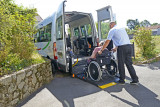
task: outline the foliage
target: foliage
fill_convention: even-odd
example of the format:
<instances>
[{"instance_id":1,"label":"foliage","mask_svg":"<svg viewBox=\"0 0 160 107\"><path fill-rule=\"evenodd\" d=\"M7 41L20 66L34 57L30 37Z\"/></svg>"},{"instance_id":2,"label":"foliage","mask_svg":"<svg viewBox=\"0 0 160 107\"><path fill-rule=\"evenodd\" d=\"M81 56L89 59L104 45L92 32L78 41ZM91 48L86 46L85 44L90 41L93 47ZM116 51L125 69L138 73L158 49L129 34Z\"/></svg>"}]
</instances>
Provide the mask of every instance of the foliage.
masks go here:
<instances>
[{"instance_id":1,"label":"foliage","mask_svg":"<svg viewBox=\"0 0 160 107\"><path fill-rule=\"evenodd\" d=\"M136 58L134 59L133 57L133 63L136 64L141 64L142 62L146 62L147 61L148 63L148 59L147 59L143 57L142 56L136 44L134 41L134 39L132 39L131 42L134 42L135 44L135 49L134 47L135 51ZM160 54L160 44L159 43L160 39L160 35L158 36L152 36L152 38L155 44L155 52L156 56L157 56L155 60L150 60L149 63L156 61L160 61L160 57L158 57ZM150 59L154 59L155 57L154 56Z\"/></svg>"},{"instance_id":2,"label":"foliage","mask_svg":"<svg viewBox=\"0 0 160 107\"><path fill-rule=\"evenodd\" d=\"M141 50L139 51L141 55L145 58L147 58L147 59L152 57L155 56L155 49L154 51L155 47L155 44L152 37L151 38L152 33L151 30L141 27L142 28L138 28L135 33L136 36L134 38L134 42L135 40L137 47Z\"/></svg>"},{"instance_id":3,"label":"foliage","mask_svg":"<svg viewBox=\"0 0 160 107\"><path fill-rule=\"evenodd\" d=\"M101 37L102 39L106 39L108 35L109 29L110 31L109 23L105 22L101 22ZM98 23L96 21L96 27L98 31Z\"/></svg>"},{"instance_id":4,"label":"foliage","mask_svg":"<svg viewBox=\"0 0 160 107\"><path fill-rule=\"evenodd\" d=\"M135 33L137 31L133 29L132 30L127 28L126 29L127 34L129 34L130 35Z\"/></svg>"},{"instance_id":5,"label":"foliage","mask_svg":"<svg viewBox=\"0 0 160 107\"><path fill-rule=\"evenodd\" d=\"M33 40L32 36L35 32L36 30L34 29L35 21L36 21L35 16L37 15L36 13L36 9L32 9L24 8L23 6L19 6L15 4L12 0L1 0L0 3L0 67L1 75L6 73L8 72L15 71L19 70L28 65L32 64L33 60L31 56L32 56L34 51L35 51L33 42L31 41Z\"/></svg>"},{"instance_id":6,"label":"foliage","mask_svg":"<svg viewBox=\"0 0 160 107\"><path fill-rule=\"evenodd\" d=\"M139 19L132 20L134 19L129 19L128 18L127 23L128 28L132 30L132 29L136 29L135 28L140 26L140 24L138 20Z\"/></svg>"},{"instance_id":7,"label":"foliage","mask_svg":"<svg viewBox=\"0 0 160 107\"><path fill-rule=\"evenodd\" d=\"M152 36L152 37L154 41L156 46L155 47L156 55L159 55L160 53L160 42L159 44L160 39L160 35L156 35L158 36Z\"/></svg>"},{"instance_id":8,"label":"foliage","mask_svg":"<svg viewBox=\"0 0 160 107\"><path fill-rule=\"evenodd\" d=\"M151 26L159 25L157 24L159 23L155 23L151 24Z\"/></svg>"},{"instance_id":9,"label":"foliage","mask_svg":"<svg viewBox=\"0 0 160 107\"><path fill-rule=\"evenodd\" d=\"M145 21L140 22L140 26L143 27L150 27L151 25L149 21L147 20L143 20Z\"/></svg>"},{"instance_id":10,"label":"foliage","mask_svg":"<svg viewBox=\"0 0 160 107\"><path fill-rule=\"evenodd\" d=\"M101 31L102 39L106 39L108 35L109 29L110 31L109 23L102 22L101 25Z\"/></svg>"}]
</instances>

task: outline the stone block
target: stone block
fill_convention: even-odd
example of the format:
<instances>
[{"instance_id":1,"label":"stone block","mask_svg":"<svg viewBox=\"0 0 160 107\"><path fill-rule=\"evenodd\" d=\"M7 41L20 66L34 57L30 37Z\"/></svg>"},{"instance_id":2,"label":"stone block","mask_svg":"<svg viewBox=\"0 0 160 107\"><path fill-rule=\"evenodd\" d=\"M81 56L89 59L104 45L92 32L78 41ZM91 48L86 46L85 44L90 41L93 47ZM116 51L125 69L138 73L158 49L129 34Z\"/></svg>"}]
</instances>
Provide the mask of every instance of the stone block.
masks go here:
<instances>
[{"instance_id":1,"label":"stone block","mask_svg":"<svg viewBox=\"0 0 160 107\"><path fill-rule=\"evenodd\" d=\"M2 100L3 96L2 98L2 93L0 93L0 100Z\"/></svg>"},{"instance_id":2,"label":"stone block","mask_svg":"<svg viewBox=\"0 0 160 107\"><path fill-rule=\"evenodd\" d=\"M43 79L42 76L41 76L38 78L38 79L40 83Z\"/></svg>"},{"instance_id":3,"label":"stone block","mask_svg":"<svg viewBox=\"0 0 160 107\"><path fill-rule=\"evenodd\" d=\"M36 91L39 87L39 83L37 83L35 87Z\"/></svg>"},{"instance_id":4,"label":"stone block","mask_svg":"<svg viewBox=\"0 0 160 107\"><path fill-rule=\"evenodd\" d=\"M32 76L32 71L28 71L30 72L25 72L27 73L26 75L28 78L31 74Z\"/></svg>"},{"instance_id":5,"label":"stone block","mask_svg":"<svg viewBox=\"0 0 160 107\"><path fill-rule=\"evenodd\" d=\"M19 100L19 98L14 99L12 102L11 100L11 105L13 106L17 104Z\"/></svg>"},{"instance_id":6,"label":"stone block","mask_svg":"<svg viewBox=\"0 0 160 107\"><path fill-rule=\"evenodd\" d=\"M1 78L0 79L0 85L10 85L11 81L12 81L12 77L9 75L10 76L5 76Z\"/></svg>"},{"instance_id":7,"label":"stone block","mask_svg":"<svg viewBox=\"0 0 160 107\"><path fill-rule=\"evenodd\" d=\"M17 84L18 84L24 79L26 74L25 73L24 71L20 71L20 73L17 73Z\"/></svg>"},{"instance_id":8,"label":"stone block","mask_svg":"<svg viewBox=\"0 0 160 107\"><path fill-rule=\"evenodd\" d=\"M13 99L17 98L19 95L19 93L18 92L14 92L13 97Z\"/></svg>"},{"instance_id":9,"label":"stone block","mask_svg":"<svg viewBox=\"0 0 160 107\"><path fill-rule=\"evenodd\" d=\"M29 86L28 90L31 94L32 92L32 88L30 87Z\"/></svg>"},{"instance_id":10,"label":"stone block","mask_svg":"<svg viewBox=\"0 0 160 107\"><path fill-rule=\"evenodd\" d=\"M23 89L23 91L24 93L28 91L28 87L30 86L26 85L25 85Z\"/></svg>"},{"instance_id":11,"label":"stone block","mask_svg":"<svg viewBox=\"0 0 160 107\"><path fill-rule=\"evenodd\" d=\"M32 85L36 86L35 85L37 81L37 79L35 75L35 74L32 74Z\"/></svg>"},{"instance_id":12,"label":"stone block","mask_svg":"<svg viewBox=\"0 0 160 107\"><path fill-rule=\"evenodd\" d=\"M28 84L28 78L25 78L25 84Z\"/></svg>"},{"instance_id":13,"label":"stone block","mask_svg":"<svg viewBox=\"0 0 160 107\"><path fill-rule=\"evenodd\" d=\"M12 81L15 83L17 79L17 74L15 73L11 75L12 77Z\"/></svg>"},{"instance_id":14,"label":"stone block","mask_svg":"<svg viewBox=\"0 0 160 107\"><path fill-rule=\"evenodd\" d=\"M15 85L12 84L14 83L11 83L8 89L8 92L11 94L15 91L17 86Z\"/></svg>"},{"instance_id":15,"label":"stone block","mask_svg":"<svg viewBox=\"0 0 160 107\"><path fill-rule=\"evenodd\" d=\"M23 86L24 88L25 82L22 82L18 85L18 89L22 90Z\"/></svg>"},{"instance_id":16,"label":"stone block","mask_svg":"<svg viewBox=\"0 0 160 107\"><path fill-rule=\"evenodd\" d=\"M0 102L0 107L5 107L5 105L4 104Z\"/></svg>"},{"instance_id":17,"label":"stone block","mask_svg":"<svg viewBox=\"0 0 160 107\"><path fill-rule=\"evenodd\" d=\"M34 74L37 73L37 69L33 69L33 72Z\"/></svg>"},{"instance_id":18,"label":"stone block","mask_svg":"<svg viewBox=\"0 0 160 107\"><path fill-rule=\"evenodd\" d=\"M46 69L46 65L44 64L42 64L42 69Z\"/></svg>"},{"instance_id":19,"label":"stone block","mask_svg":"<svg viewBox=\"0 0 160 107\"><path fill-rule=\"evenodd\" d=\"M23 95L23 98L27 98L30 94L28 91Z\"/></svg>"},{"instance_id":20,"label":"stone block","mask_svg":"<svg viewBox=\"0 0 160 107\"><path fill-rule=\"evenodd\" d=\"M40 76L40 72L37 72L36 75L37 78L41 77Z\"/></svg>"}]
</instances>

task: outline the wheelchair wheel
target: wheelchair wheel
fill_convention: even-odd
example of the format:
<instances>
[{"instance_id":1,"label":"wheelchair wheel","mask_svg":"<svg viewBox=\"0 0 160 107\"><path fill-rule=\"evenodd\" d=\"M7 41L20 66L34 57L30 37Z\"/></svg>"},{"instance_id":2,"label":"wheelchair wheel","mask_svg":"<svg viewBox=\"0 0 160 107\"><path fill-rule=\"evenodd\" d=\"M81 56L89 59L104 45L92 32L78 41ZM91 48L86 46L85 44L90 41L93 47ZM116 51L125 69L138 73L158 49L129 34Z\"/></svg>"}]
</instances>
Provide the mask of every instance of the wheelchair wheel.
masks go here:
<instances>
[{"instance_id":1,"label":"wheelchair wheel","mask_svg":"<svg viewBox=\"0 0 160 107\"><path fill-rule=\"evenodd\" d=\"M106 66L108 75L114 77L117 75L117 65L115 61L113 60L111 60L110 64L107 64Z\"/></svg>"},{"instance_id":2,"label":"wheelchair wheel","mask_svg":"<svg viewBox=\"0 0 160 107\"><path fill-rule=\"evenodd\" d=\"M102 73L101 69L99 65L96 61L91 61L88 67L88 73L90 77L93 81L99 81L101 79Z\"/></svg>"}]
</instances>

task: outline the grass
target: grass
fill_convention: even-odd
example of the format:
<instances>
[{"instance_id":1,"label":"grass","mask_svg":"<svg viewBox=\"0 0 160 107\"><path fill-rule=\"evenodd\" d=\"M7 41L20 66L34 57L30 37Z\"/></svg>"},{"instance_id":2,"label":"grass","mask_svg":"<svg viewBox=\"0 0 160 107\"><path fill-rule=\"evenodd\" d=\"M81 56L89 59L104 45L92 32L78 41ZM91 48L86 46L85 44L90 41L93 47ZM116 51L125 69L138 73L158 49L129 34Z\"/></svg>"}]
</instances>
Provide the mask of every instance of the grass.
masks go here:
<instances>
[{"instance_id":1,"label":"grass","mask_svg":"<svg viewBox=\"0 0 160 107\"><path fill-rule=\"evenodd\" d=\"M135 43L135 59L133 59L133 64L139 64L143 62L143 61L146 62L144 61L149 60L144 58L143 58L139 51L138 47L137 47ZM154 41L156 45L155 49L156 53L156 57L158 55L160 55L160 42L159 44L160 39L160 35L156 35L158 36L152 36ZM157 58L151 61L152 62L159 61L160 58L158 56ZM132 43L135 41L132 39L131 42Z\"/></svg>"},{"instance_id":2,"label":"grass","mask_svg":"<svg viewBox=\"0 0 160 107\"><path fill-rule=\"evenodd\" d=\"M17 58L17 59L12 56L10 60L14 60L13 61L8 63L8 66L5 62L4 64L5 65L1 67L0 70L0 77L7 74L11 74L13 72L21 70L26 68L27 67L31 66L32 65L41 63L45 62L45 59L40 56L42 55L39 55L35 50L32 54L31 58L29 59L24 59L22 60ZM18 65L17 63L18 61Z\"/></svg>"},{"instance_id":3,"label":"grass","mask_svg":"<svg viewBox=\"0 0 160 107\"><path fill-rule=\"evenodd\" d=\"M35 53L34 51L31 57L33 65L34 64L42 63L45 62L44 58L39 54L38 53L36 50Z\"/></svg>"}]
</instances>

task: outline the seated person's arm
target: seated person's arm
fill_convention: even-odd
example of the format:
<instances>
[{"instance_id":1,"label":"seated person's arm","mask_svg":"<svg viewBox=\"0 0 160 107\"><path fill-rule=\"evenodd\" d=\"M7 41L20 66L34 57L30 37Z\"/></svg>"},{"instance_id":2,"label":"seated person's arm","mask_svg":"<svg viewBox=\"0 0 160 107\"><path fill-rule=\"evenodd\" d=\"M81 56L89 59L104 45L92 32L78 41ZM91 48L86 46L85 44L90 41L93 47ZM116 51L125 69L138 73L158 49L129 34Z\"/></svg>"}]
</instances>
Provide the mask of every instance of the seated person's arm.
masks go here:
<instances>
[{"instance_id":1,"label":"seated person's arm","mask_svg":"<svg viewBox=\"0 0 160 107\"><path fill-rule=\"evenodd\" d=\"M96 58L96 55L99 50L100 52L100 50L102 47L104 43L104 41L102 41L98 44L101 46L95 48L93 52L92 53L91 57L89 58Z\"/></svg>"}]
</instances>

